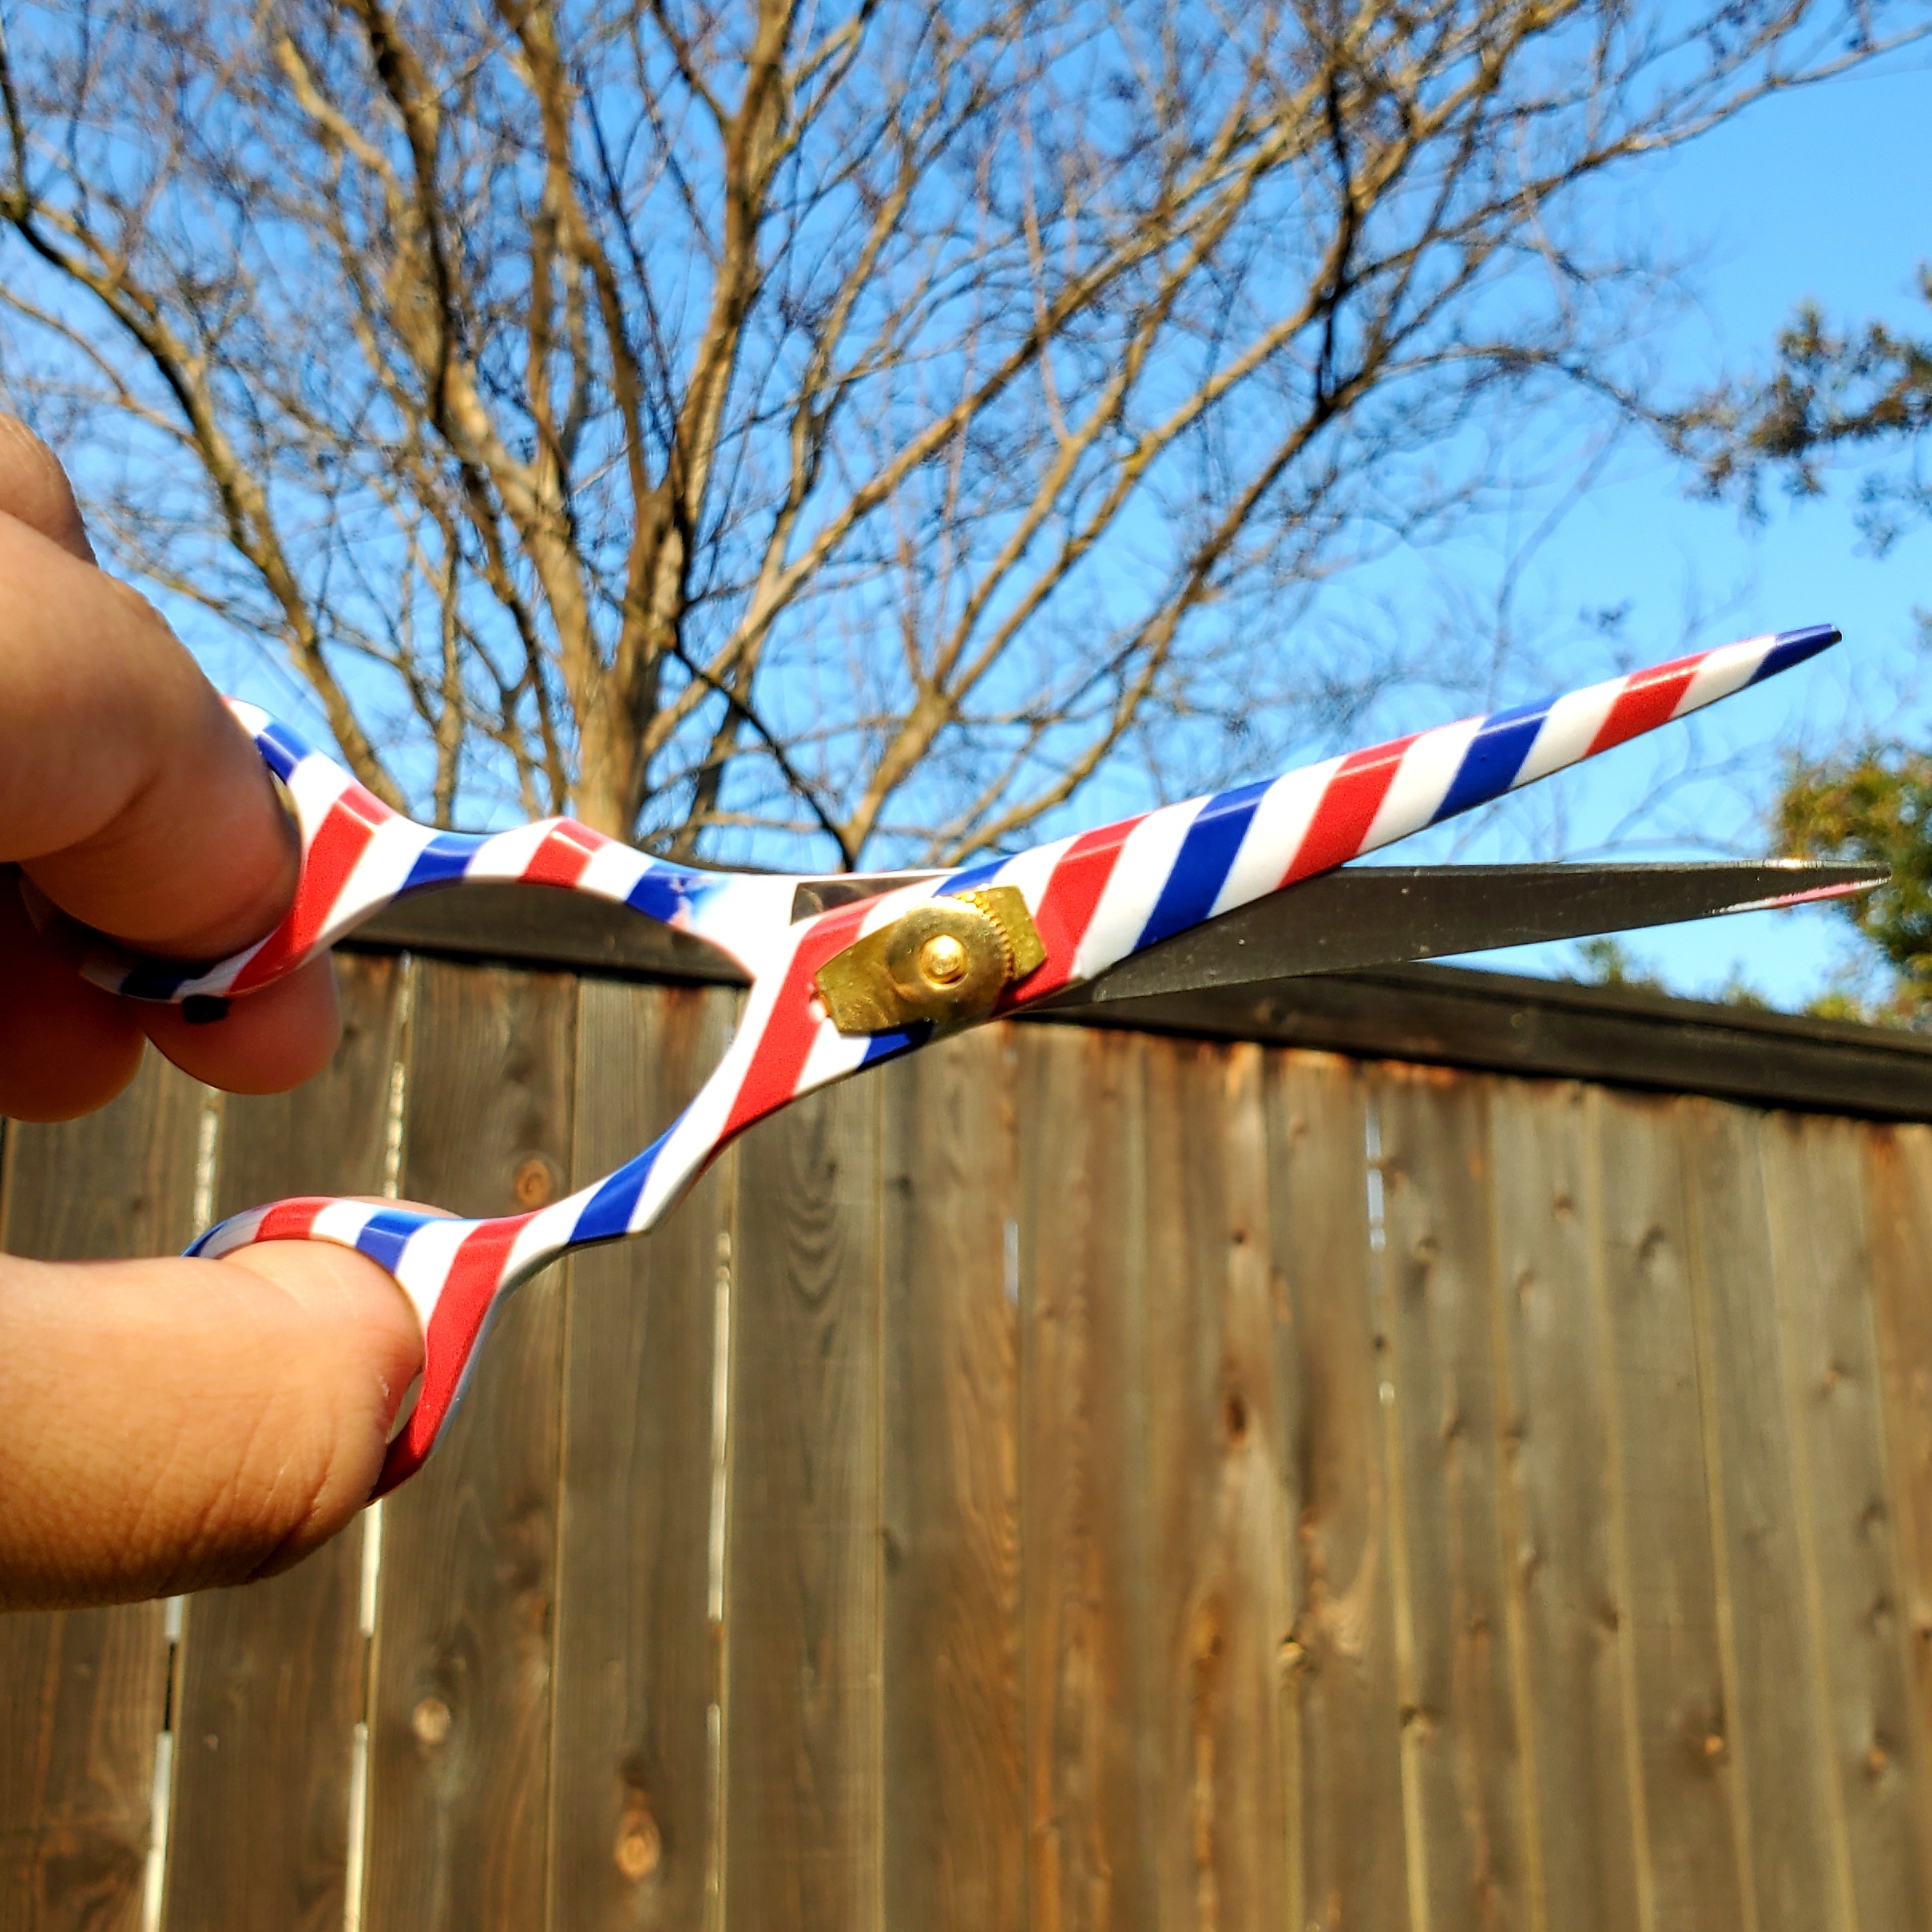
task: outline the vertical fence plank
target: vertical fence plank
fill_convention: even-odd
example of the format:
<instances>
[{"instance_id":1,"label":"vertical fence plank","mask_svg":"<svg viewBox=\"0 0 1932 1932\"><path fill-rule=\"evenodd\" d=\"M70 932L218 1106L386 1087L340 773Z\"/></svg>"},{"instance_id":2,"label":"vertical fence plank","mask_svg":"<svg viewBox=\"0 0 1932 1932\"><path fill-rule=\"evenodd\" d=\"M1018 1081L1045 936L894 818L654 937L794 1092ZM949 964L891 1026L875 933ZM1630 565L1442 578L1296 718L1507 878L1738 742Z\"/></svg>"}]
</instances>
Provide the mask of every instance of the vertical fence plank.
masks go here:
<instances>
[{"instance_id":1,"label":"vertical fence plank","mask_svg":"<svg viewBox=\"0 0 1932 1932\"><path fill-rule=\"evenodd\" d=\"M1620 1932L1642 1923L1625 1692L1629 1617L1613 1535L1621 1510L1592 1295L1597 1193L1585 1089L1574 1085L1499 1081L1491 1085L1490 1126L1496 1251L1495 1290L1505 1379L1500 1415L1506 1449L1525 1767L1535 1800L1534 1886L1537 1922L1566 1932Z\"/></svg>"},{"instance_id":2,"label":"vertical fence plank","mask_svg":"<svg viewBox=\"0 0 1932 1932\"><path fill-rule=\"evenodd\" d=\"M914 1057L883 1073L884 1383L883 1437L884 1925L958 1932L1020 1925L1024 1917L1025 1851L1019 1671L1018 1255L1011 1080L1014 1047L1004 1029L982 1029Z\"/></svg>"},{"instance_id":3,"label":"vertical fence plank","mask_svg":"<svg viewBox=\"0 0 1932 1932\"><path fill-rule=\"evenodd\" d=\"M266 1926L316 1932L342 1924L353 1731L362 1714L364 1644L358 1616L362 1533L352 1529L284 1576L239 1590L204 1593L188 1605L181 1657L165 1923L173 1929ZM401 961L346 956L337 966L345 1024L343 1045L327 1072L292 1094L224 1099L214 1204L217 1216L295 1194L379 1193L382 1185Z\"/></svg>"},{"instance_id":4,"label":"vertical fence plank","mask_svg":"<svg viewBox=\"0 0 1932 1932\"><path fill-rule=\"evenodd\" d=\"M543 1924L561 1384L561 1298L555 1270L518 1289L486 1335L469 1398L427 1467L383 1505L383 1562L375 1644L366 1923L375 1932L450 1932ZM409 1048L403 1192L466 1214L499 1214L539 1206L560 1192L568 1168L576 983L568 977L423 962L419 964Z\"/></svg>"},{"instance_id":5,"label":"vertical fence plank","mask_svg":"<svg viewBox=\"0 0 1932 1932\"><path fill-rule=\"evenodd\" d=\"M1387 1343L1375 1322L1366 1145L1366 1078L1355 1063L1317 1053L1270 1054L1265 1085L1271 1272L1283 1316L1284 1490L1299 1509L1296 1597L1301 1606L1287 1651L1290 1676L1291 1926L1335 1932L1396 1932L1410 1923L1392 1580L1390 1495L1380 1388L1386 1377Z\"/></svg>"},{"instance_id":6,"label":"vertical fence plank","mask_svg":"<svg viewBox=\"0 0 1932 1932\"><path fill-rule=\"evenodd\" d=\"M1615 1468L1613 1534L1625 1576L1630 1633L1625 1665L1640 1850L1640 1923L1658 1932L1729 1932L1749 1922L1740 1869L1736 1764L1726 1744L1732 1728L1722 1657L1714 1540L1702 1420L1681 1155L1672 1103L1592 1091L1588 1105L1596 1141L1598 1325L1610 1391L1609 1456Z\"/></svg>"},{"instance_id":7,"label":"vertical fence plank","mask_svg":"<svg viewBox=\"0 0 1932 1932\"><path fill-rule=\"evenodd\" d=\"M737 1156L728 1152L649 1239L617 1244L573 1260L569 1283L550 1814L550 1925L572 1932L701 1926L715 1856L708 1714L717 1694L709 1605L714 1328L718 1270L728 1266ZM644 1148L675 1116L720 1057L731 1030L736 995L724 989L665 988L585 981L580 992L573 1186L586 1186Z\"/></svg>"},{"instance_id":8,"label":"vertical fence plank","mask_svg":"<svg viewBox=\"0 0 1932 1932\"><path fill-rule=\"evenodd\" d=\"M1140 1319L1145 1267L1145 1227L1141 1200L1145 1042L1129 1035L1021 1029L1018 1152L1022 1195L1021 1518L1029 1918L1032 1926L1071 1932L1154 1924L1154 1819L1148 1808L1144 1651L1148 1463Z\"/></svg>"},{"instance_id":9,"label":"vertical fence plank","mask_svg":"<svg viewBox=\"0 0 1932 1932\"><path fill-rule=\"evenodd\" d=\"M1280 1651L1293 1621L1276 1326L1269 1283L1260 1049L1156 1039L1148 1042L1144 1229L1148 1258L1144 1323L1151 1572L1146 1588L1152 1673L1146 1749L1160 1754L1161 1778L1147 1827L1160 1853L1154 1910L1159 1923L1260 1932L1283 1924L1290 1888Z\"/></svg>"},{"instance_id":10,"label":"vertical fence plank","mask_svg":"<svg viewBox=\"0 0 1932 1932\"><path fill-rule=\"evenodd\" d=\"M1863 1137L1852 1123L1787 1114L1768 1118L1762 1145L1776 1260L1775 1276L1815 1626L1830 1774L1836 1779L1852 1924L1875 1928L1932 1924L1921 1839L1924 1770L1912 1714L1900 1607L1905 1593L1886 1457L1882 1386L1874 1336L1872 1255L1866 1225Z\"/></svg>"},{"instance_id":11,"label":"vertical fence plank","mask_svg":"<svg viewBox=\"0 0 1932 1932\"><path fill-rule=\"evenodd\" d=\"M1717 1541L1721 1630L1727 1631L1732 1687L1731 1736L1745 1825L1745 1867L1759 1932L1810 1932L1844 1923L1835 1847L1843 1829L1838 1791L1818 1720L1815 1656L1773 1282L1773 1260L1760 1156L1761 1117L1743 1109L1692 1099L1679 1106L1693 1237L1692 1287L1700 1322L1699 1361Z\"/></svg>"},{"instance_id":12,"label":"vertical fence plank","mask_svg":"<svg viewBox=\"0 0 1932 1932\"><path fill-rule=\"evenodd\" d=\"M169 1654L161 1605L0 1617L0 1924L9 1932L103 1932L140 1926ZM42 1260L96 1259L178 1252L190 1236L201 1089L150 1052L130 1090L100 1113L57 1127L8 1126L5 1212L0 1248Z\"/></svg>"},{"instance_id":13,"label":"vertical fence plank","mask_svg":"<svg viewBox=\"0 0 1932 1932\"><path fill-rule=\"evenodd\" d=\"M740 1150L738 1252L733 1288L731 1469L725 1618L724 1914L728 1925L765 1932L875 1932L879 1922L880 1697L879 1641L880 1275L879 1082L865 1078L812 1095L749 1133Z\"/></svg>"},{"instance_id":14,"label":"vertical fence plank","mask_svg":"<svg viewBox=\"0 0 1932 1932\"><path fill-rule=\"evenodd\" d=\"M1891 1487L1902 1579L1898 1613L1906 1648L1914 1740L1918 1767L1920 1843L1932 1859L1932 1294L1927 1294L1928 1256L1932 1256L1932 1127L1864 1128L1867 1205L1874 1305Z\"/></svg>"},{"instance_id":15,"label":"vertical fence plank","mask_svg":"<svg viewBox=\"0 0 1932 1932\"><path fill-rule=\"evenodd\" d=\"M1422 1835L1421 1879L1432 1929L1527 1924L1523 1779L1509 1647L1509 1591L1502 1571L1498 1426L1494 1380L1490 1289L1493 1274L1487 1164L1487 1083L1475 1077L1387 1067L1377 1081L1386 1197L1385 1300L1399 1470L1397 1530L1404 1562L1410 1658L1404 1670L1410 1825Z\"/></svg>"}]
</instances>

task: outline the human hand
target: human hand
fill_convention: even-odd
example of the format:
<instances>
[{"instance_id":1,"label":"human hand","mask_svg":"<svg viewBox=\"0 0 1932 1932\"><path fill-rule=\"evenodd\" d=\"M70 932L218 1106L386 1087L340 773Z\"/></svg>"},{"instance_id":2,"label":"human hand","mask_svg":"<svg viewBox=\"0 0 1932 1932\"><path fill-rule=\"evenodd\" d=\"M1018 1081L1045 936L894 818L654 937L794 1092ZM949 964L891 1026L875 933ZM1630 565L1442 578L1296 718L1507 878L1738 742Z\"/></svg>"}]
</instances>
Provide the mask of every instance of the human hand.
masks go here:
<instances>
[{"instance_id":1,"label":"human hand","mask_svg":"<svg viewBox=\"0 0 1932 1932\"><path fill-rule=\"evenodd\" d=\"M184 958L220 957L262 937L287 910L297 877L297 841L258 755L178 641L145 601L98 569L59 463L19 424L0 416L0 1113L44 1122L103 1105L132 1078L148 1039L192 1076L235 1092L268 1092L292 1086L325 1065L339 1033L332 973L326 958L196 1025L179 1009L128 1002L85 983L26 915L21 875L65 913L144 952ZM398 1403L421 1367L422 1343L413 1310L390 1275L351 1250L271 1243L218 1261L175 1260L57 1265L0 1258L0 1608L116 1600L244 1580L288 1565L346 1525L374 1486Z\"/></svg>"}]
</instances>

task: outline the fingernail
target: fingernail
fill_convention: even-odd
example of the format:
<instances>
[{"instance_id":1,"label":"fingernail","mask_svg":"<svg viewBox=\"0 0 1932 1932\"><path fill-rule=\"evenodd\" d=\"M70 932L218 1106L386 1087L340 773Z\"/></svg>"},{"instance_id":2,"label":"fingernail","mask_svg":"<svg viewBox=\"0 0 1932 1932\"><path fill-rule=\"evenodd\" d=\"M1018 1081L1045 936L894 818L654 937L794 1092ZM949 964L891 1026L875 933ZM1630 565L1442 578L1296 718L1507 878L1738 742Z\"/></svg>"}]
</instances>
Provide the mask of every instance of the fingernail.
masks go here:
<instances>
[{"instance_id":1,"label":"fingernail","mask_svg":"<svg viewBox=\"0 0 1932 1932\"><path fill-rule=\"evenodd\" d=\"M196 995L186 998L181 1003L182 1017L186 1024L197 1026L216 1023L225 1019L230 1011L230 1001L223 996Z\"/></svg>"}]
</instances>

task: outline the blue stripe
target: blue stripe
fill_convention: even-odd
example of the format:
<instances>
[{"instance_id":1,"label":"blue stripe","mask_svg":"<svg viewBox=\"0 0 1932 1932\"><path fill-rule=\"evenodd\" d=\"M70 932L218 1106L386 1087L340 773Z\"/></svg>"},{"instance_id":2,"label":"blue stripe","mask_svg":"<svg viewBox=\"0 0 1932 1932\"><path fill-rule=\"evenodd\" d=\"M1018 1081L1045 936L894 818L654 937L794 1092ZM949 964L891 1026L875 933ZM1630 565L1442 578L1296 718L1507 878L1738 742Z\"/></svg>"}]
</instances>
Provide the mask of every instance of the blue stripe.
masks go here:
<instances>
[{"instance_id":1,"label":"blue stripe","mask_svg":"<svg viewBox=\"0 0 1932 1932\"><path fill-rule=\"evenodd\" d=\"M260 752L273 772L286 782L298 764L311 755L311 748L285 726L273 720L267 721L255 739Z\"/></svg>"},{"instance_id":2,"label":"blue stripe","mask_svg":"<svg viewBox=\"0 0 1932 1932\"><path fill-rule=\"evenodd\" d=\"M397 893L398 897L423 888L448 884L462 878L468 863L484 841L480 836L443 832L435 834L417 857Z\"/></svg>"},{"instance_id":3,"label":"blue stripe","mask_svg":"<svg viewBox=\"0 0 1932 1932\"><path fill-rule=\"evenodd\" d=\"M639 1199L672 1130L668 1130L642 1152L609 1175L586 1205L571 1233L573 1244L614 1240L625 1235Z\"/></svg>"},{"instance_id":4,"label":"blue stripe","mask_svg":"<svg viewBox=\"0 0 1932 1932\"><path fill-rule=\"evenodd\" d=\"M1137 950L1200 923L1210 914L1263 796L1274 782L1271 779L1218 794L1208 799L1191 823L1158 899L1136 942Z\"/></svg>"},{"instance_id":5,"label":"blue stripe","mask_svg":"<svg viewBox=\"0 0 1932 1932\"><path fill-rule=\"evenodd\" d=\"M356 1238L355 1248L393 1274L408 1239L433 1217L400 1209L386 1209L377 1212Z\"/></svg>"},{"instance_id":6,"label":"blue stripe","mask_svg":"<svg viewBox=\"0 0 1932 1932\"><path fill-rule=\"evenodd\" d=\"M1431 822L1436 823L1501 795L1513 786L1555 700L1553 697L1494 714L1485 720L1467 748L1460 766Z\"/></svg>"},{"instance_id":7,"label":"blue stripe","mask_svg":"<svg viewBox=\"0 0 1932 1932\"><path fill-rule=\"evenodd\" d=\"M1842 635L1835 626L1823 624L1779 633L1764 659L1749 681L1753 685L1817 654L1839 641Z\"/></svg>"},{"instance_id":8,"label":"blue stripe","mask_svg":"<svg viewBox=\"0 0 1932 1932\"><path fill-rule=\"evenodd\" d=\"M876 1033L869 1037L861 1068L869 1068L883 1061L923 1045L931 1037L934 1029L930 1023L921 1022L903 1029Z\"/></svg>"},{"instance_id":9,"label":"blue stripe","mask_svg":"<svg viewBox=\"0 0 1932 1932\"><path fill-rule=\"evenodd\" d=\"M1006 863L1004 858L995 858L960 871L946 881L941 890L945 895L957 896L993 883Z\"/></svg>"},{"instance_id":10,"label":"blue stripe","mask_svg":"<svg viewBox=\"0 0 1932 1932\"><path fill-rule=\"evenodd\" d=\"M165 962L145 959L136 960L118 989L125 998L153 1002L173 1002L181 986L200 976L205 969L200 966L172 965Z\"/></svg>"},{"instance_id":11,"label":"blue stripe","mask_svg":"<svg viewBox=\"0 0 1932 1932\"><path fill-rule=\"evenodd\" d=\"M669 864L654 862L651 869L645 873L627 896L625 903L645 915L668 924L681 914L696 907L716 887L716 877Z\"/></svg>"}]
</instances>

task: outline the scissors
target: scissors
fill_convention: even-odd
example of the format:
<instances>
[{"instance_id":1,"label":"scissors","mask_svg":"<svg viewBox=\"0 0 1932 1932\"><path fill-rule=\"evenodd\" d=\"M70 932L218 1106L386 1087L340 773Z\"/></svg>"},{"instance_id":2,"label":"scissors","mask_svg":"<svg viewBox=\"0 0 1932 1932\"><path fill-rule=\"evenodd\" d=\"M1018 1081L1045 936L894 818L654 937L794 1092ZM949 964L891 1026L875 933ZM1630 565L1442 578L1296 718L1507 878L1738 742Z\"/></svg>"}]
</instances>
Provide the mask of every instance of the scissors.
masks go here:
<instances>
[{"instance_id":1,"label":"scissors","mask_svg":"<svg viewBox=\"0 0 1932 1932\"><path fill-rule=\"evenodd\" d=\"M93 982L131 998L175 1002L242 995L275 982L400 899L486 881L543 885L610 902L719 948L749 979L740 1022L720 1062L695 1098L649 1147L600 1181L532 1212L477 1220L346 1199L288 1200L233 1216L201 1235L188 1252L219 1257L256 1242L311 1239L354 1248L391 1271L417 1308L425 1339L425 1367L414 1409L389 1448L378 1494L420 1468L454 1414L493 1313L518 1285L570 1252L652 1229L729 1141L797 1097L977 1023L1036 1006L1359 962L1347 946L1296 946L1297 931L1320 938L1336 915L1335 888L1375 879L1381 867L1336 875L1326 900L1294 889L1355 859L1787 670L1839 641L1835 627L1818 625L1756 638L1668 662L1552 699L1413 734L1291 772L953 870L811 878L705 871L653 858L565 817L481 836L433 830L391 811L334 762L253 705L231 704L291 802L300 830L302 870L291 911L256 946L212 966L132 957L98 934L78 935L78 963ZM1390 877L1381 900L1414 897L1407 934L1372 934L1354 952L1407 957L1596 930L1633 906L1629 875L1672 872L1663 918L1783 903L1870 887L1881 871L1788 864L1745 867L1443 867ZM1620 875L1570 897L1561 917L1538 922L1533 902L1560 892L1561 875ZM1527 899L1497 885L1502 872L1533 874ZM1500 933L1481 901L1499 895Z\"/></svg>"}]
</instances>

